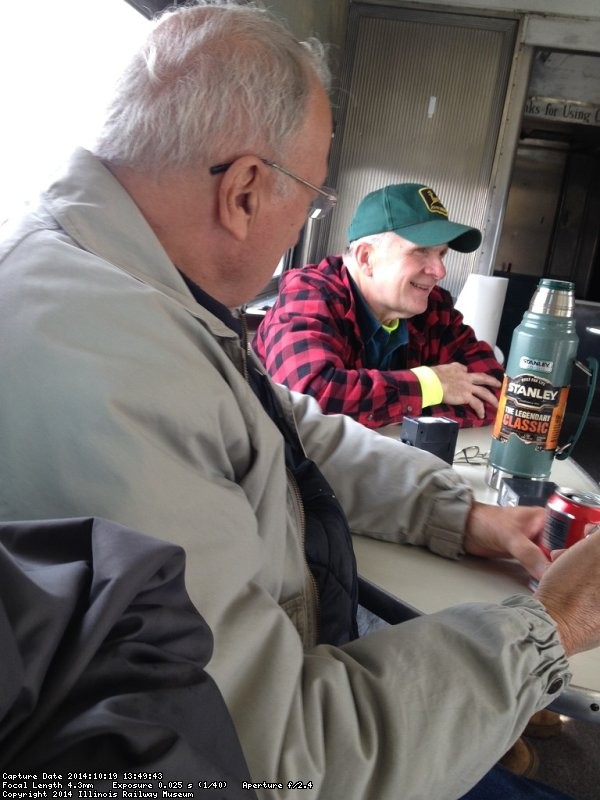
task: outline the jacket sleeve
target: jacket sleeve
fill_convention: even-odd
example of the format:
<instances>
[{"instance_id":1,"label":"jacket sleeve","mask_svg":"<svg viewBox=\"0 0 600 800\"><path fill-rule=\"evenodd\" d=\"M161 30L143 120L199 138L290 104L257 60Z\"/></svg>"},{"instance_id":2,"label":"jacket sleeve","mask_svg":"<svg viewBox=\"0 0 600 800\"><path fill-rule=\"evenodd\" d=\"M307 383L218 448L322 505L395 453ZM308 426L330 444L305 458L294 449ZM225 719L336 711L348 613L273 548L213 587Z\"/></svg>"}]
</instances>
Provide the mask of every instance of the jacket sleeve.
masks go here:
<instances>
[{"instance_id":1,"label":"jacket sleeve","mask_svg":"<svg viewBox=\"0 0 600 800\"><path fill-rule=\"evenodd\" d=\"M398 371L383 371L363 366L363 348L349 293L337 291L318 277L310 276L303 270L293 270L282 278L278 299L261 324L253 343L254 349L273 379L291 389L315 397L323 411L328 414L344 413L367 427L374 428L400 421L404 415L419 415L421 411L421 389L418 379L409 369Z\"/></svg>"},{"instance_id":2,"label":"jacket sleeve","mask_svg":"<svg viewBox=\"0 0 600 800\"><path fill-rule=\"evenodd\" d=\"M352 531L382 540L423 546L445 557L456 558L464 554L462 543L467 515L472 503L472 491L455 470L444 461L424 450L406 445L396 439L368 430L345 415L324 416L320 413L314 399L297 393L291 393L294 417L306 452L318 465L333 488L345 511ZM285 388L279 388L285 404Z\"/></svg>"},{"instance_id":3,"label":"jacket sleeve","mask_svg":"<svg viewBox=\"0 0 600 800\"><path fill-rule=\"evenodd\" d=\"M543 608L530 597L516 596L499 605L485 604L462 605L384 629L327 654L320 649L306 656L304 669L305 707L318 709L326 731L335 732L321 741L322 752L335 758L339 768L323 776L319 797L332 798L350 797L413 800L462 797L504 754L525 727L532 712L549 704L570 678L556 633ZM327 673L320 668L319 660L330 657ZM346 759L346 768L341 765L342 751Z\"/></svg>"}]
</instances>

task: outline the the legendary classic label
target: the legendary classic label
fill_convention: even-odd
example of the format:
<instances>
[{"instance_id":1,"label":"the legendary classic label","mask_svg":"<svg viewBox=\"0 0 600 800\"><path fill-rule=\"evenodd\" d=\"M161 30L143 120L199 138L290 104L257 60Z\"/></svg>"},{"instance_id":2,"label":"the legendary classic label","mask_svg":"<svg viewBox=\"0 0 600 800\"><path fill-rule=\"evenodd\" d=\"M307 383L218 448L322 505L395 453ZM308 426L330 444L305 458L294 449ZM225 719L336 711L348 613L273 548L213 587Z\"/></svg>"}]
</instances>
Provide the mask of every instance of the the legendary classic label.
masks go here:
<instances>
[{"instance_id":1,"label":"the legendary classic label","mask_svg":"<svg viewBox=\"0 0 600 800\"><path fill-rule=\"evenodd\" d=\"M507 441L510 434L516 434L520 440L544 450L552 450L556 448L565 411L569 387L557 387L544 378L526 373L513 377L505 376L492 437L502 441Z\"/></svg>"}]
</instances>

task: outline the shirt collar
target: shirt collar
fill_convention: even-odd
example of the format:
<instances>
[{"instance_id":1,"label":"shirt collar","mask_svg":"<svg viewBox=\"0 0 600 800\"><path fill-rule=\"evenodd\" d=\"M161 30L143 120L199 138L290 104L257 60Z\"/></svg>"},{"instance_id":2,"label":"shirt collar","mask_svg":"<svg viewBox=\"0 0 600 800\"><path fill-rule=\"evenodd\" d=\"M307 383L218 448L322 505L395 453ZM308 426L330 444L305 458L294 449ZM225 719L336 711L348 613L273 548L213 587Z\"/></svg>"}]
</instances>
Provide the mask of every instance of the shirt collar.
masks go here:
<instances>
[{"instance_id":1,"label":"shirt collar","mask_svg":"<svg viewBox=\"0 0 600 800\"><path fill-rule=\"evenodd\" d=\"M240 320L233 315L230 309L215 299L189 278L180 270L179 271L182 277L190 290L196 301L241 337L242 335L242 326Z\"/></svg>"},{"instance_id":2,"label":"shirt collar","mask_svg":"<svg viewBox=\"0 0 600 800\"><path fill-rule=\"evenodd\" d=\"M357 319L365 344L371 342L380 332L387 337L391 335L377 318L366 301L359 288L349 272L348 273L351 288L354 298L357 311ZM390 333L398 336L398 343L406 344L408 340L408 332L406 320L400 318L398 326Z\"/></svg>"}]
</instances>

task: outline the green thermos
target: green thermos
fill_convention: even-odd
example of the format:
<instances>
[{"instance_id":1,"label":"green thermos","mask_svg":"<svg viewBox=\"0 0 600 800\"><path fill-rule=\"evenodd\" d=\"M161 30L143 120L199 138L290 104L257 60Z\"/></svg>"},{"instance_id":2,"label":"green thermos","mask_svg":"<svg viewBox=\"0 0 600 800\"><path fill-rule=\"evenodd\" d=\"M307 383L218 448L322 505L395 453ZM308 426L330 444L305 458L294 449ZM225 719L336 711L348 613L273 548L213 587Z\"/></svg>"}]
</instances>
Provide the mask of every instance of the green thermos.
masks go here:
<instances>
[{"instance_id":1,"label":"green thermos","mask_svg":"<svg viewBox=\"0 0 600 800\"><path fill-rule=\"evenodd\" d=\"M519 477L544 480L549 477L554 456L565 459L579 437L588 414L596 384L598 364L595 358L588 358L588 368L576 361L578 343L574 315L574 283L543 278L536 289L522 321L513 334L494 427L486 477L486 483L497 489L503 477ZM586 405L576 432L566 445L558 447L558 439L565 413L571 378L572 368L575 363L587 373L589 389Z\"/></svg>"}]
</instances>

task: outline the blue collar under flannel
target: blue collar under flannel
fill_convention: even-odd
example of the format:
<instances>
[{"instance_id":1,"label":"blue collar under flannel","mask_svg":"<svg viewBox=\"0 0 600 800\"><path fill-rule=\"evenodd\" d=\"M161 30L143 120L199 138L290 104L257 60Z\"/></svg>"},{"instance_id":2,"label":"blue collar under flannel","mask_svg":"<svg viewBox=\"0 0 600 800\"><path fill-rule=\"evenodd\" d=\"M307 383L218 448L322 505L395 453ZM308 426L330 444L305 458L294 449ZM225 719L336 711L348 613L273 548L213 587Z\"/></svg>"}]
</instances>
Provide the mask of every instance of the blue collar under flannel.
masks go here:
<instances>
[{"instance_id":1,"label":"blue collar under flannel","mask_svg":"<svg viewBox=\"0 0 600 800\"><path fill-rule=\"evenodd\" d=\"M400 349L408 343L408 329L406 320L400 319L397 327L391 331L386 330L373 313L353 279L349 276L357 310L357 320L365 348L365 368L385 370L397 368L395 357Z\"/></svg>"}]
</instances>

